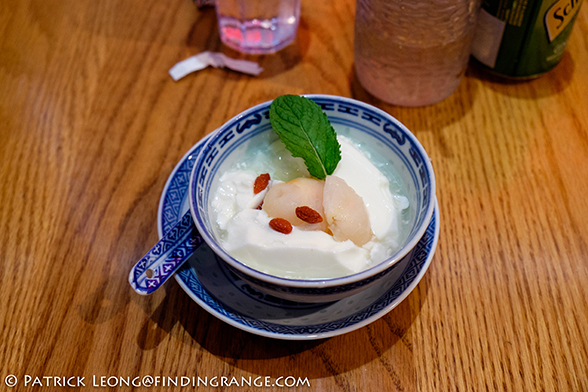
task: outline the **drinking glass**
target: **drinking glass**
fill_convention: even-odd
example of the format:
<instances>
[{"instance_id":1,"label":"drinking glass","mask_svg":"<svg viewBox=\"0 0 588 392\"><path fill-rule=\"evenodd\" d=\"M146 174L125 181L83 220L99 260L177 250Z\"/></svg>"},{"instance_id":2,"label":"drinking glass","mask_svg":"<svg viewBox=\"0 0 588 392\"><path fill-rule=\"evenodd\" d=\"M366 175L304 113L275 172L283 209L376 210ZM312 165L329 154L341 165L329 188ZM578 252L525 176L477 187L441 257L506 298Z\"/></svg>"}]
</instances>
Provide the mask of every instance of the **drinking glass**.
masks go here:
<instances>
[{"instance_id":1,"label":"drinking glass","mask_svg":"<svg viewBox=\"0 0 588 392\"><path fill-rule=\"evenodd\" d=\"M276 52L291 43L296 37L300 16L300 0L216 0L216 9L221 40L226 45L240 52L251 54L264 54Z\"/></svg>"},{"instance_id":2,"label":"drinking glass","mask_svg":"<svg viewBox=\"0 0 588 392\"><path fill-rule=\"evenodd\" d=\"M360 82L367 91L379 99L399 106L422 106L440 101L452 94L457 88L465 72L469 60L471 43L474 35L477 15L480 5L480 0L358 0L356 9L354 53L356 73Z\"/></svg>"}]
</instances>

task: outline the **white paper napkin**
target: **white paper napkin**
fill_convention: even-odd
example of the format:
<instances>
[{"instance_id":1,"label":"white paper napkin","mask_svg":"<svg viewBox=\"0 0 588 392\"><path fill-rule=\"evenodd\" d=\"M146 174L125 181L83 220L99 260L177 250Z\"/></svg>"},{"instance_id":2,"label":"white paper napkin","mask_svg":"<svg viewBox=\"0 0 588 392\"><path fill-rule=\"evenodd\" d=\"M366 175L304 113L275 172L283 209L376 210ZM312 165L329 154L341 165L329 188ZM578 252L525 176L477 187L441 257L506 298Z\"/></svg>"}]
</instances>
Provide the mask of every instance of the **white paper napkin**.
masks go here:
<instances>
[{"instance_id":1,"label":"white paper napkin","mask_svg":"<svg viewBox=\"0 0 588 392\"><path fill-rule=\"evenodd\" d=\"M225 67L240 72L257 76L264 70L256 63L251 61L232 59L221 53L205 51L177 63L168 71L173 80L176 81L191 73L205 68L211 66L218 68Z\"/></svg>"}]
</instances>

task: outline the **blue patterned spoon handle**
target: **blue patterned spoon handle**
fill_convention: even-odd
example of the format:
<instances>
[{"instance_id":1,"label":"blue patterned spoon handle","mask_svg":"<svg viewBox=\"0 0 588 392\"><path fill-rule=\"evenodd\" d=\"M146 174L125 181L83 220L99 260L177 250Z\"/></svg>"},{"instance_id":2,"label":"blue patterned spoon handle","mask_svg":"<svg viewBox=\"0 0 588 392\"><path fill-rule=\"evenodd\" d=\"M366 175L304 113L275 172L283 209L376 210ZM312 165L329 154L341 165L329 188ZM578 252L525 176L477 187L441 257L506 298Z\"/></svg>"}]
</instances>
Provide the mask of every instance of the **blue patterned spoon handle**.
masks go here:
<instances>
[{"instance_id":1,"label":"blue patterned spoon handle","mask_svg":"<svg viewBox=\"0 0 588 392\"><path fill-rule=\"evenodd\" d=\"M178 269L193 253L203 242L203 240L194 224L190 211L187 211L178 223L162 237L154 247L142 258L135 265L131 270L129 276L129 283L136 292L142 295L147 295L152 293L164 284L167 279L175 273Z\"/></svg>"}]
</instances>

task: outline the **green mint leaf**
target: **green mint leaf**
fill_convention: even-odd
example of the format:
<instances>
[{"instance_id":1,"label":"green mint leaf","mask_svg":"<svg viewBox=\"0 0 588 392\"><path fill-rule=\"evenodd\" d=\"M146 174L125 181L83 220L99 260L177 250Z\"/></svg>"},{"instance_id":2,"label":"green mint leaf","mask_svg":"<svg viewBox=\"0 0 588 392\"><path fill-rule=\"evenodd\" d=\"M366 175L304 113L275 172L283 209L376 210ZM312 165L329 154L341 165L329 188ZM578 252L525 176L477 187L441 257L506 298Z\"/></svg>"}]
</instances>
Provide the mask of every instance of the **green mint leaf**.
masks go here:
<instances>
[{"instance_id":1,"label":"green mint leaf","mask_svg":"<svg viewBox=\"0 0 588 392\"><path fill-rule=\"evenodd\" d=\"M286 147L294 157L302 157L310 174L319 179L323 179L334 172L341 158L340 146L337 140L336 133L329 121L327 116L318 104L307 98L295 95L283 95L276 98L270 106L270 120L272 127Z\"/></svg>"}]
</instances>

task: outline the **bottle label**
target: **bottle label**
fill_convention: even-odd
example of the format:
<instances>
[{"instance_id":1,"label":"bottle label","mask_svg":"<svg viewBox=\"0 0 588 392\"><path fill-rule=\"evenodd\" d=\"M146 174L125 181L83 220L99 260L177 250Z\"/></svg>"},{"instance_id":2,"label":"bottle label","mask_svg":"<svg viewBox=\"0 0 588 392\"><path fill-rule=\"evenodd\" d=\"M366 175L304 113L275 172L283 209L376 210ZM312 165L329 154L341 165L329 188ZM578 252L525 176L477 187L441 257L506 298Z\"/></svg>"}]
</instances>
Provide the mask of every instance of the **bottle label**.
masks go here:
<instances>
[{"instance_id":1,"label":"bottle label","mask_svg":"<svg viewBox=\"0 0 588 392\"><path fill-rule=\"evenodd\" d=\"M559 0L549 8L545 15L545 24L549 41L552 42L565 28L569 24L573 21L581 6L582 0Z\"/></svg>"},{"instance_id":2,"label":"bottle label","mask_svg":"<svg viewBox=\"0 0 588 392\"><path fill-rule=\"evenodd\" d=\"M507 23L499 19L489 13L484 9L481 9L478 15L478 24L477 29L472 46L472 54L478 61L491 68L495 67L498 54L501 44L502 37Z\"/></svg>"},{"instance_id":3,"label":"bottle label","mask_svg":"<svg viewBox=\"0 0 588 392\"><path fill-rule=\"evenodd\" d=\"M474 58L497 74L515 78L526 78L540 75L550 70L558 64L562 57L574 23L583 0L484 0L482 10L479 15L477 32L472 47L472 53Z\"/></svg>"}]
</instances>

